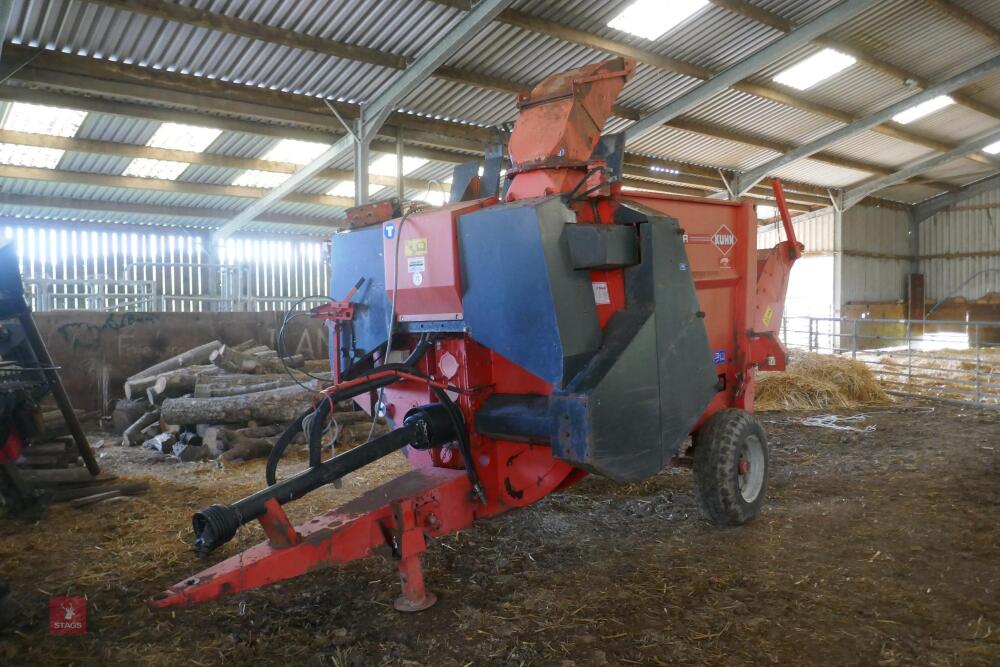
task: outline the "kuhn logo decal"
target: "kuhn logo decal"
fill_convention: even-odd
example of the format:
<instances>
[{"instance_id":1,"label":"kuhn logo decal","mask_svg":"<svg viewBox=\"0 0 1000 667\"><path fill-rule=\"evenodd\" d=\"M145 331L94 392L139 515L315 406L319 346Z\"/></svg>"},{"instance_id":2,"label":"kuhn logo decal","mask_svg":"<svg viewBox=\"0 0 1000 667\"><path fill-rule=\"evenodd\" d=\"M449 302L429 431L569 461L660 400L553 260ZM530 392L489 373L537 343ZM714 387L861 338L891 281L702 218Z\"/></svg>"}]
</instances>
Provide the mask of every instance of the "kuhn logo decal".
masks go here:
<instances>
[{"instance_id":1,"label":"kuhn logo decal","mask_svg":"<svg viewBox=\"0 0 1000 667\"><path fill-rule=\"evenodd\" d=\"M712 235L712 242L724 256L729 254L737 243L737 239L734 233L724 224Z\"/></svg>"}]
</instances>

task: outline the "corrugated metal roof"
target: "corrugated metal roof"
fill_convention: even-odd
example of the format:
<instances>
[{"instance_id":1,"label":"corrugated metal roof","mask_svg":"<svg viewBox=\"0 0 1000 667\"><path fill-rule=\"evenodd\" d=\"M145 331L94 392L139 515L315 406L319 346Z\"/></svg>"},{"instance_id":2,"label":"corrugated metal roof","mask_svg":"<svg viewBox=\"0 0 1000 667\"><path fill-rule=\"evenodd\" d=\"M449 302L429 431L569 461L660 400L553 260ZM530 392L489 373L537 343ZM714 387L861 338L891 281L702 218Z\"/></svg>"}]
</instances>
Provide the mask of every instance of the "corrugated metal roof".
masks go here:
<instances>
[{"instance_id":1,"label":"corrugated metal roof","mask_svg":"<svg viewBox=\"0 0 1000 667\"><path fill-rule=\"evenodd\" d=\"M944 141L952 141L956 143L969 139L997 127L997 120L957 105L953 105L911 123L908 127L925 135Z\"/></svg>"},{"instance_id":2,"label":"corrugated metal roof","mask_svg":"<svg viewBox=\"0 0 1000 667\"><path fill-rule=\"evenodd\" d=\"M368 100L399 76L398 70L185 25L82 0L15 0L10 31L13 42L288 92L329 96L354 102ZM416 57L461 18L462 11L429 0L355 0L283 2L279 0L179 0L178 4L407 57ZM783 35L781 31L712 4L657 39L647 40L606 26L631 0L519 0L512 6L541 19L714 71L730 67ZM941 80L1000 53L1000 45L926 2L886 0L832 32L830 36L869 51L884 61L932 81ZM602 51L496 21L449 59L450 66L531 86L550 74L607 58ZM827 116L729 89L685 115L685 119L719 126L731 133L786 144L810 142L841 125ZM433 117L490 125L513 120L517 114L510 94L432 78L409 95L402 108ZM629 147L642 154L709 167L748 169L766 162L778 154L751 144L662 127ZM914 93L899 80L860 63L806 91L786 90L802 100L861 116ZM697 86L700 80L640 63L618 103L649 113ZM829 153L895 168L929 153L926 147L867 131L830 147ZM998 124L995 119L956 106L923 119L906 128L944 142L957 142ZM158 127L159 122L91 112L76 136L85 139L143 145ZM801 160L779 171L785 178L834 187L848 186L871 175L813 160ZM840 0L754 0L754 5L799 26L835 6ZM274 145L276 138L224 131L207 150L232 157L258 158ZM69 151L59 168L103 174L121 174L129 159ZM181 181L227 185L239 170L193 165L180 176ZM99 188L86 194L120 202L176 196L168 193L121 188ZM810 44L749 78L752 82L780 88L770 80L777 72L818 50ZM959 0L960 6L992 25L1000 24L1000 4L994 0ZM964 91L1000 108L999 72ZM248 204L246 198L190 196L188 206L209 206L236 210ZM961 159L938 172L962 182L984 166ZM441 181L451 173L450 163L430 162L410 177ZM61 197L76 196L82 186L48 183L31 186ZM900 186L888 192L906 201L927 193L925 186ZM326 193L333 181L318 179L302 188L302 192ZM611 119L609 132L627 128L628 121ZM353 158L346 156L331 167L350 170ZM342 214L336 207L319 207L326 217Z\"/></svg>"},{"instance_id":3,"label":"corrugated metal roof","mask_svg":"<svg viewBox=\"0 0 1000 667\"><path fill-rule=\"evenodd\" d=\"M833 154L857 159L888 167L899 167L909 162L934 153L929 148L907 142L872 131L864 131L830 145L825 151Z\"/></svg>"}]
</instances>

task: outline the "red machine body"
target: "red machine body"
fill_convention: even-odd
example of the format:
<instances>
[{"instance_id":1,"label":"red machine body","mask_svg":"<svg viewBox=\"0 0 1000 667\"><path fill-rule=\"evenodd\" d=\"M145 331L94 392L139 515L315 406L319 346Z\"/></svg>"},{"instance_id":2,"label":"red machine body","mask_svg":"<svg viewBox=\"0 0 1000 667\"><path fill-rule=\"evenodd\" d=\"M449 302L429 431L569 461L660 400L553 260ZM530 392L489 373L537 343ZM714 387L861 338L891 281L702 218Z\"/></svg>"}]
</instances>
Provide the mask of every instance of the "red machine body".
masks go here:
<instances>
[{"instance_id":1,"label":"red machine body","mask_svg":"<svg viewBox=\"0 0 1000 667\"><path fill-rule=\"evenodd\" d=\"M588 472L554 456L551 448L527 435L522 438L494 437L477 420L490 397L513 395L547 397L556 390L552 383L460 331L436 339L416 365L420 374L397 372L396 381L381 389L385 417L397 427L415 409L440 399L438 392L446 391L462 414L469 452L450 446L405 450L415 470L295 529L290 525L279 503L270 501L259 518L270 540L169 588L151 604L168 606L212 599L365 556L381 549L398 559L403 591L397 609L415 611L433 604L433 596L424 589L418 556L426 549L426 539L469 527L475 520L533 503L584 478ZM781 369L785 356L777 337L788 272L801 250L783 210L789 240L766 252L756 250L756 218L752 204L622 192L602 159L592 157L614 100L635 67L630 61L619 59L551 77L518 101L522 112L509 144L513 178L505 201L515 202L564 192L579 225L611 225L618 207L630 202L678 220L720 387L692 430L726 408L752 410L754 373L758 369ZM381 248L385 269L385 288L398 322L422 323L424 333L445 322L463 322L463 285L455 221L466 212L494 207L496 199L482 199L414 213L383 223ZM602 330L627 304L626 269L611 267L590 270L597 324ZM419 332L412 330L398 356L405 356L418 346ZM363 408L371 410L378 393L374 390L356 399ZM349 303L337 302L334 327L343 322ZM498 283L510 276L496 275Z\"/></svg>"},{"instance_id":2,"label":"red machine body","mask_svg":"<svg viewBox=\"0 0 1000 667\"><path fill-rule=\"evenodd\" d=\"M395 311L400 322L462 319L462 286L459 274L459 261L456 228L458 215L497 203L495 197L467 202L459 202L404 218L398 218L385 224L384 244L384 258L387 293L390 300L395 300Z\"/></svg>"}]
</instances>

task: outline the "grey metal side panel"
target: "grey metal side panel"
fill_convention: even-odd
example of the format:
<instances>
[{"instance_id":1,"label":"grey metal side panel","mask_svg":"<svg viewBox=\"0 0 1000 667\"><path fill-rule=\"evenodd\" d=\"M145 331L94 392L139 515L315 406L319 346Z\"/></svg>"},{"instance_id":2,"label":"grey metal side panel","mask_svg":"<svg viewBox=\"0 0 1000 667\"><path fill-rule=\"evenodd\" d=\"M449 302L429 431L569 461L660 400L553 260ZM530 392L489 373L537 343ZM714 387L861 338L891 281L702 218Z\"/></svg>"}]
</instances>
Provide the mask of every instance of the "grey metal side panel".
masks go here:
<instances>
[{"instance_id":1,"label":"grey metal side panel","mask_svg":"<svg viewBox=\"0 0 1000 667\"><path fill-rule=\"evenodd\" d=\"M699 316L697 298L678 222L649 211L631 210L621 217L639 230L642 263L625 271L627 307L613 316L605 328L601 349L564 390L556 390L550 399L551 445L556 456L590 471L623 481L642 479L658 472L674 455L717 391L715 373L703 320Z\"/></svg>"},{"instance_id":2,"label":"grey metal side panel","mask_svg":"<svg viewBox=\"0 0 1000 667\"><path fill-rule=\"evenodd\" d=\"M667 460L674 455L717 392L717 379L703 318L699 316L699 306L689 264L680 229L675 219L652 217L649 224L653 257L657 357L659 366L660 420L661 443Z\"/></svg>"},{"instance_id":3,"label":"grey metal side panel","mask_svg":"<svg viewBox=\"0 0 1000 667\"><path fill-rule=\"evenodd\" d=\"M630 226L615 225L579 224L567 228L566 231L573 268L594 270L616 268L634 265L638 262L638 239L634 228Z\"/></svg>"},{"instance_id":4,"label":"grey metal side panel","mask_svg":"<svg viewBox=\"0 0 1000 667\"><path fill-rule=\"evenodd\" d=\"M554 455L584 469L622 481L642 479L661 470L664 464L660 441L660 401L656 359L655 316L647 309L617 314L605 329L605 343L592 361L563 392L554 392L550 399L550 414L553 433L550 440Z\"/></svg>"}]
</instances>

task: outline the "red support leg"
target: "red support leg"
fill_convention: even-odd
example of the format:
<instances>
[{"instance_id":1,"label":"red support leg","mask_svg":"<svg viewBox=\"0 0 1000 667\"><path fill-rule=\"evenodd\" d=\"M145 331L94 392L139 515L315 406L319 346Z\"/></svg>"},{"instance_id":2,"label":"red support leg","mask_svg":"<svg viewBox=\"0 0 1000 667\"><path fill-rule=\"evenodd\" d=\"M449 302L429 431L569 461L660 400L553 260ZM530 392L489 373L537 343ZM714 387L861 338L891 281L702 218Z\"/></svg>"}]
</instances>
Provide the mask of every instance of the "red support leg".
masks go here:
<instances>
[{"instance_id":1,"label":"red support leg","mask_svg":"<svg viewBox=\"0 0 1000 667\"><path fill-rule=\"evenodd\" d=\"M265 504L266 511L258 519L271 546L277 549L290 547L299 543L301 537L291 524L281 506L275 498L271 498Z\"/></svg>"},{"instance_id":2,"label":"red support leg","mask_svg":"<svg viewBox=\"0 0 1000 667\"><path fill-rule=\"evenodd\" d=\"M435 594L426 590L419 554L402 558L399 563L399 569L402 592L395 602L394 606L396 610L403 612L417 612L427 609L435 604L437 599Z\"/></svg>"}]
</instances>

